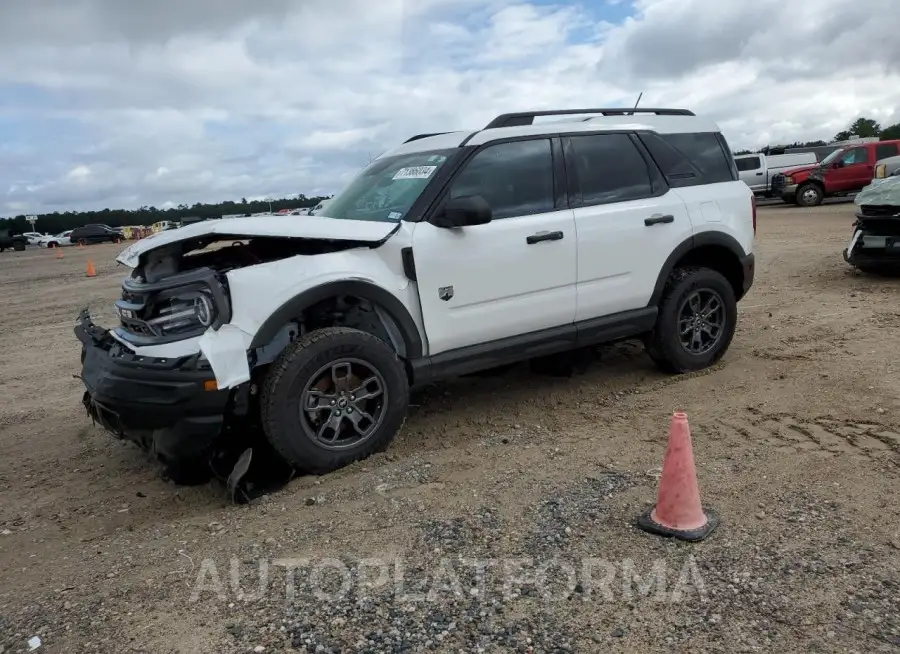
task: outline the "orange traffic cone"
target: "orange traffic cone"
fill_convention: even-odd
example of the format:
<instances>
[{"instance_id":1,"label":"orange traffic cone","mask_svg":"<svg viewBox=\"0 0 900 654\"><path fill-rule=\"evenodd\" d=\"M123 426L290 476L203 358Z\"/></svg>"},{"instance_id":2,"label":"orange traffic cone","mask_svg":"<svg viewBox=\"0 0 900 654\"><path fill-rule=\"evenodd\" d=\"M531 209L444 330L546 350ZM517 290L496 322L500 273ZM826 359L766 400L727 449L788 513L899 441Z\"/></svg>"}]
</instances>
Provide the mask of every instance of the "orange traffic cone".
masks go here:
<instances>
[{"instance_id":1,"label":"orange traffic cone","mask_svg":"<svg viewBox=\"0 0 900 654\"><path fill-rule=\"evenodd\" d=\"M62 259L63 257L63 253L61 248L57 246L57 247L53 249L56 249L56 258L58 259Z\"/></svg>"},{"instance_id":2,"label":"orange traffic cone","mask_svg":"<svg viewBox=\"0 0 900 654\"><path fill-rule=\"evenodd\" d=\"M93 277L97 276L94 264L91 260L88 260L87 264L86 277Z\"/></svg>"},{"instance_id":3,"label":"orange traffic cone","mask_svg":"<svg viewBox=\"0 0 900 654\"><path fill-rule=\"evenodd\" d=\"M680 411L673 414L670 425L670 434L659 486L657 505L638 517L638 526L645 531L659 535L690 541L704 540L720 524L720 517L713 511L702 507L692 448L691 436L686 413Z\"/></svg>"}]
</instances>

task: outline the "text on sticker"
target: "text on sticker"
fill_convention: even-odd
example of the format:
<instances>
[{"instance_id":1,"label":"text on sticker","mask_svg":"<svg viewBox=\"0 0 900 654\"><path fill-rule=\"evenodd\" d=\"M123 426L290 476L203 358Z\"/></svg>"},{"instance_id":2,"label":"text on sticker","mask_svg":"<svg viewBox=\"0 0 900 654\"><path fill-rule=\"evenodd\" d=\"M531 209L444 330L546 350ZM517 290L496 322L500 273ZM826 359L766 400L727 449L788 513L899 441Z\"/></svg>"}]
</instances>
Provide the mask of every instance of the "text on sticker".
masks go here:
<instances>
[{"instance_id":1,"label":"text on sticker","mask_svg":"<svg viewBox=\"0 0 900 654\"><path fill-rule=\"evenodd\" d=\"M426 179L430 177L436 169L436 166L419 166L415 167L409 167L400 169L393 177L394 180L403 179Z\"/></svg>"}]
</instances>

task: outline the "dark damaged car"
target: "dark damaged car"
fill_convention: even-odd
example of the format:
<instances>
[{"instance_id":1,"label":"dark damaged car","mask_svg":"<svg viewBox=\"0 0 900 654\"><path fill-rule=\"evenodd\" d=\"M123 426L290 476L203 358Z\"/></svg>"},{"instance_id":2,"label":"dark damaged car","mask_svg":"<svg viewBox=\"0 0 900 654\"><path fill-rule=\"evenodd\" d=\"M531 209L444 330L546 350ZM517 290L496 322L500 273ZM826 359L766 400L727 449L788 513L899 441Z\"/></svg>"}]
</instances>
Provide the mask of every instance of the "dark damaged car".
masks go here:
<instances>
[{"instance_id":1,"label":"dark damaged car","mask_svg":"<svg viewBox=\"0 0 900 654\"><path fill-rule=\"evenodd\" d=\"M885 273L895 273L900 271L900 175L877 180L859 194L855 200L858 208L850 242L843 255L846 262L864 272Z\"/></svg>"}]
</instances>

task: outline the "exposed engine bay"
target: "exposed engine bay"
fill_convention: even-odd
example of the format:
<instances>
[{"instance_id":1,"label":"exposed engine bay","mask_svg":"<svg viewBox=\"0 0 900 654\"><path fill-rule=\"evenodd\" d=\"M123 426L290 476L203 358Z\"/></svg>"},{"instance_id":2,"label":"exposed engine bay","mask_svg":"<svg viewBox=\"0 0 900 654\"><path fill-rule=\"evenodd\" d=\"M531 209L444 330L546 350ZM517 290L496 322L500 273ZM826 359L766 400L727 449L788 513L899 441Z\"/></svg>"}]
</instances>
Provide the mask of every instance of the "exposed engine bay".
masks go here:
<instances>
[{"instance_id":1,"label":"exposed engine bay","mask_svg":"<svg viewBox=\"0 0 900 654\"><path fill-rule=\"evenodd\" d=\"M372 243L355 241L275 237L260 237L246 238L238 235L230 236L214 235L175 243L146 253L142 258L141 265L134 270L132 278L141 278L146 282L153 283L175 274L206 267L220 273L240 268L297 256L310 256L364 247L373 247Z\"/></svg>"}]
</instances>

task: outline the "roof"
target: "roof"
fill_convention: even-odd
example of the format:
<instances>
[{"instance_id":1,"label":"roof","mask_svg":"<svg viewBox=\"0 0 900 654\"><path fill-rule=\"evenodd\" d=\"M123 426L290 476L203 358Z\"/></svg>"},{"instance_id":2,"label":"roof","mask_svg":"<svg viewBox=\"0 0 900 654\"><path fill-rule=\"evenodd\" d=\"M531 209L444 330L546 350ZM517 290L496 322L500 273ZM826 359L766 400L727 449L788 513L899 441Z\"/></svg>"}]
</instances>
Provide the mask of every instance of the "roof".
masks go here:
<instances>
[{"instance_id":1,"label":"roof","mask_svg":"<svg viewBox=\"0 0 900 654\"><path fill-rule=\"evenodd\" d=\"M430 135L417 135L395 148L384 153L380 157L434 150L449 149L467 145L479 145L500 139L568 133L589 132L604 130L619 131L634 131L645 130L665 134L721 131L715 122L682 109L564 109L499 115L482 130L455 131ZM565 116L560 119L546 121L535 124L533 119L538 116Z\"/></svg>"}]
</instances>

